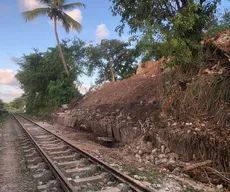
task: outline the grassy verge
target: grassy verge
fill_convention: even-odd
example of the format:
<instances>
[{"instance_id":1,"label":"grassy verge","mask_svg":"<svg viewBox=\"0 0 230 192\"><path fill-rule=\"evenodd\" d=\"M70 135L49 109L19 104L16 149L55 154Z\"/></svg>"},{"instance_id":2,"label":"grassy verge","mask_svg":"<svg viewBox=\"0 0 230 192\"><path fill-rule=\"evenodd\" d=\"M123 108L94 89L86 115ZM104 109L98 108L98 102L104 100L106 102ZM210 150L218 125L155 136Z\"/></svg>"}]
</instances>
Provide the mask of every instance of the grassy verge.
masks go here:
<instances>
[{"instance_id":1,"label":"grassy verge","mask_svg":"<svg viewBox=\"0 0 230 192\"><path fill-rule=\"evenodd\" d=\"M7 114L9 113L3 113L1 114L0 112L0 128L2 128L2 124L6 121L9 115Z\"/></svg>"}]
</instances>

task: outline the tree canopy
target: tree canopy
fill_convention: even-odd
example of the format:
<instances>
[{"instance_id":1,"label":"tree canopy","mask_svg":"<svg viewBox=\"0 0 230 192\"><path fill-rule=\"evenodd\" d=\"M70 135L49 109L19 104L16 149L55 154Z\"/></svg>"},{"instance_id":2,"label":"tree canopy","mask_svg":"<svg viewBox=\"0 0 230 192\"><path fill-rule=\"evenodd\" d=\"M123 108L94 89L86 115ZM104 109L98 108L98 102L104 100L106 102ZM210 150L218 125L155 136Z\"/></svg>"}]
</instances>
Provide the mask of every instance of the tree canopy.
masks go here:
<instances>
[{"instance_id":1,"label":"tree canopy","mask_svg":"<svg viewBox=\"0 0 230 192\"><path fill-rule=\"evenodd\" d=\"M112 3L111 10L114 16L119 15L121 16L120 25L115 29L121 34L124 30L125 26L128 25L130 29L130 34L141 34L138 38L134 38L137 40L139 48L144 51L148 58L150 57L155 58L162 56L162 52L166 56L173 58L174 63L185 65L192 62L192 58L197 57L200 47L200 42L204 36L204 31L213 20L217 5L221 0L207 0L209 1L201 0L171 0L173 1L153 0L148 1L144 0L133 1L129 0L124 1L118 0L110 0Z\"/></svg>"},{"instance_id":2,"label":"tree canopy","mask_svg":"<svg viewBox=\"0 0 230 192\"><path fill-rule=\"evenodd\" d=\"M62 45L64 48L63 50L65 54L70 67L70 72L69 77L62 69L62 62L60 57L58 57L59 52L57 47L52 48L48 48L47 52L39 52L38 50L34 50L34 52L28 55L24 55L22 59L18 64L20 66L20 70L15 77L19 80L27 98L27 111L30 113L38 113L42 114L47 113L53 110L57 106L65 103L69 103L72 98L80 95L79 91L76 89L76 85L73 83L78 81L79 75L83 73L84 57L84 49L85 51L84 42L76 38L73 42L63 41Z\"/></svg>"},{"instance_id":3,"label":"tree canopy","mask_svg":"<svg viewBox=\"0 0 230 192\"><path fill-rule=\"evenodd\" d=\"M137 62L138 55L135 49L131 48L130 48L128 43L117 40L113 39L115 40L102 40L101 44L95 45L97 46L92 46L88 47L87 52L87 60L90 71L92 71L96 69L98 73L97 84L100 84L106 81L115 81L126 78L134 74Z\"/></svg>"}]
</instances>

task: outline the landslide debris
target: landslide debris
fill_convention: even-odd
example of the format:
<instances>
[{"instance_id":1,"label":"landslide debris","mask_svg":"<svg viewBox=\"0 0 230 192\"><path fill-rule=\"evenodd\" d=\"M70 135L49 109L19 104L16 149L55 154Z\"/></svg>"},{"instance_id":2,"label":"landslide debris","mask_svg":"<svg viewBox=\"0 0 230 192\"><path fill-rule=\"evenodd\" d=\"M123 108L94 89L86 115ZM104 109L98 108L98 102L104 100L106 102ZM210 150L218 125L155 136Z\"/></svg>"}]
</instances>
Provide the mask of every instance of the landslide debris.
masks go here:
<instances>
[{"instance_id":1,"label":"landslide debris","mask_svg":"<svg viewBox=\"0 0 230 192\"><path fill-rule=\"evenodd\" d=\"M208 47L210 55L206 59L205 63L200 69L186 74L177 69L173 69L167 68L163 70L162 60L147 63L139 65L138 74L128 79L122 81L107 83L90 93L86 94L84 98L79 101L72 102L69 107L63 112L58 113L54 120L59 123L71 127L78 130L81 129L89 131L100 137L107 138L111 138L123 145L131 146L127 150L131 150L133 154L138 161L148 161L157 165L164 165L173 171L178 167L179 161L194 163L201 162L209 162L209 164L187 171L190 175L204 182L211 182L215 184L224 183L225 187L230 184L225 173L229 171L230 129L230 75L229 50L230 40L229 36L230 32L227 30L216 37L205 42L205 50ZM146 145L151 146L151 150L140 150L133 146L141 139ZM174 154L178 155L175 157L170 157ZM182 169L188 165L183 164ZM148 70L143 69L146 66Z\"/></svg>"}]
</instances>

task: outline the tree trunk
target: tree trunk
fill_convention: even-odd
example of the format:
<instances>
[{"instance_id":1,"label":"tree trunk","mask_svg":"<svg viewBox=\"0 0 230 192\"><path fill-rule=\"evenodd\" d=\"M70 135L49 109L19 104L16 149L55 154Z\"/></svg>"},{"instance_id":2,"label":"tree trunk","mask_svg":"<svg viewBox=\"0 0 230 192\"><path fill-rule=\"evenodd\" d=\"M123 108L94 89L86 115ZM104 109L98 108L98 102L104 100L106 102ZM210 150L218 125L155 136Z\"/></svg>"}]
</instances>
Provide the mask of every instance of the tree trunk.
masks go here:
<instances>
[{"instance_id":1,"label":"tree trunk","mask_svg":"<svg viewBox=\"0 0 230 192\"><path fill-rule=\"evenodd\" d=\"M65 59L62 49L60 43L57 31L57 20L55 16L54 21L54 29L56 38L58 45L59 50L61 57L62 61L65 71L67 74L68 76L69 74L69 73Z\"/></svg>"},{"instance_id":2,"label":"tree trunk","mask_svg":"<svg viewBox=\"0 0 230 192\"><path fill-rule=\"evenodd\" d=\"M111 70L112 82L115 82L115 74L113 70L114 69Z\"/></svg>"}]
</instances>

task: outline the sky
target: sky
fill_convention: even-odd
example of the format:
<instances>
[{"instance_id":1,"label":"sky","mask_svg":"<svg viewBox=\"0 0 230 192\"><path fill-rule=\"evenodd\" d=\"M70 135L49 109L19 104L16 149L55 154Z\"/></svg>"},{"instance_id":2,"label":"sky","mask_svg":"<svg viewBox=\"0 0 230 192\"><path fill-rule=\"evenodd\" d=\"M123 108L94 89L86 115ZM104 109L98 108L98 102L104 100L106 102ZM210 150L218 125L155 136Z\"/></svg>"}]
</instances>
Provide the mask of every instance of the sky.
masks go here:
<instances>
[{"instance_id":1,"label":"sky","mask_svg":"<svg viewBox=\"0 0 230 192\"><path fill-rule=\"evenodd\" d=\"M30 10L39 7L43 7L38 2L38 0L1 0L0 3L0 97L4 102L8 102L20 96L23 92L20 87L19 82L15 79L15 75L19 69L16 63L23 55L31 53L33 48L37 48L41 51L45 51L49 47L57 45L52 24L47 17L40 17L31 22L25 22L21 14L24 11ZM81 2L86 5L86 9L75 9L67 12L71 17L82 24L83 28L82 32L80 34L72 30L68 35L61 26L58 26L59 38L61 39L70 38L75 36L86 41L92 41L99 44L102 39L118 39L126 41L129 37L127 33L126 33L120 37L115 31L116 26L119 24L120 17L113 17L109 8L112 3L108 0L82 0ZM80 80L83 82L83 90L87 89L93 83L95 78L82 77ZM221 6L222 10L229 7L229 3L224 2ZM75 2L77 1L69 0L68 3Z\"/></svg>"}]
</instances>

